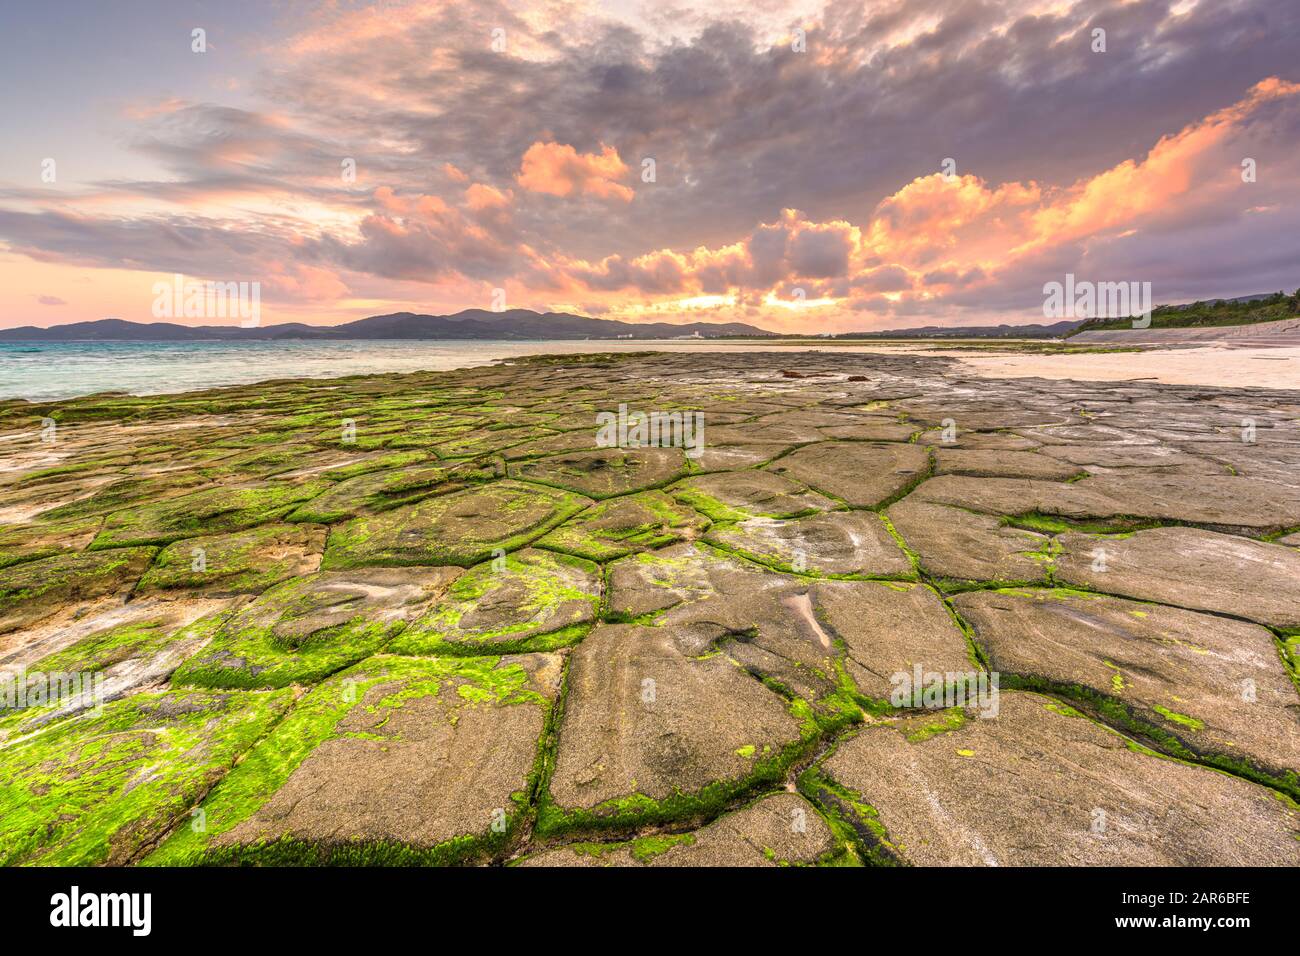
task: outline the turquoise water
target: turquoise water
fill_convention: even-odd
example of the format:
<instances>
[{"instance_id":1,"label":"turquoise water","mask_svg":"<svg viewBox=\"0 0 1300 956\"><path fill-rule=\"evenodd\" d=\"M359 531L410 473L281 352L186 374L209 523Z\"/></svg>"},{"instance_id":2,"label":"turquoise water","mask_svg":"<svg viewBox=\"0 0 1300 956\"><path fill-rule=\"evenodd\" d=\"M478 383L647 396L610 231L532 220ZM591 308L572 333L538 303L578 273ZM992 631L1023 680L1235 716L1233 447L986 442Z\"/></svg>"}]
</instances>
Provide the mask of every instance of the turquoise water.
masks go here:
<instances>
[{"instance_id":1,"label":"turquoise water","mask_svg":"<svg viewBox=\"0 0 1300 956\"><path fill-rule=\"evenodd\" d=\"M434 371L480 366L526 355L653 351L721 352L834 350L838 352L879 351L879 346L787 344L699 340L465 341L448 340L402 341L133 343L129 342L77 343L0 343L0 399L52 400L114 390L137 395L161 394L287 378L322 378L391 372ZM737 354L738 368L746 361Z\"/></svg>"},{"instance_id":2,"label":"turquoise water","mask_svg":"<svg viewBox=\"0 0 1300 956\"><path fill-rule=\"evenodd\" d=\"M36 400L63 399L102 391L119 391L138 395L172 393L223 385L244 384L276 378L333 377L357 374L462 368L489 364L495 360L531 354L634 350L659 347L659 343L604 341L525 342L517 341L429 341L268 342L134 343L0 343L0 397Z\"/></svg>"}]
</instances>

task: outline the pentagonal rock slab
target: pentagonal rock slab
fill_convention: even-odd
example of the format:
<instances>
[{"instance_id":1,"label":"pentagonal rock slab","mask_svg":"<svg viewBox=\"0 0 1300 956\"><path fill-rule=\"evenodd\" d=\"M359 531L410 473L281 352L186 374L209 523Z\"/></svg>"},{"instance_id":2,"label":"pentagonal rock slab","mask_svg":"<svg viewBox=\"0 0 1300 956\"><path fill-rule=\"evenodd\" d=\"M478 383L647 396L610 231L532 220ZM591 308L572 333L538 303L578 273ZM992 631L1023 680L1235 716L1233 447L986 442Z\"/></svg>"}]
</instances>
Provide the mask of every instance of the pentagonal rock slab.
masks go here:
<instances>
[{"instance_id":1,"label":"pentagonal rock slab","mask_svg":"<svg viewBox=\"0 0 1300 956\"><path fill-rule=\"evenodd\" d=\"M144 573L157 549L147 547L116 549L109 551L59 555L16 564L0 570L0 633L30 626L56 614L102 598L124 595Z\"/></svg>"},{"instance_id":2,"label":"pentagonal rock slab","mask_svg":"<svg viewBox=\"0 0 1300 956\"><path fill-rule=\"evenodd\" d=\"M354 517L360 514L381 511L413 503L434 493L448 493L462 489L471 483L489 480L496 476L495 469L489 462L460 462L448 464L426 464L363 474L336 483L322 494L300 506L288 516L291 521L330 523Z\"/></svg>"},{"instance_id":3,"label":"pentagonal rock slab","mask_svg":"<svg viewBox=\"0 0 1300 956\"><path fill-rule=\"evenodd\" d=\"M706 827L686 833L650 836L619 843L585 843L543 851L520 860L520 866L580 867L647 866L658 867L811 865L834 855L838 846L827 824L805 800L797 794L785 792L768 795L741 809L724 815Z\"/></svg>"},{"instance_id":4,"label":"pentagonal rock slab","mask_svg":"<svg viewBox=\"0 0 1300 956\"><path fill-rule=\"evenodd\" d=\"M0 568L24 561L46 558L61 554L81 551L91 542L102 520L97 516L83 518L66 519L62 521L42 521L13 525L0 525Z\"/></svg>"},{"instance_id":5,"label":"pentagonal rock slab","mask_svg":"<svg viewBox=\"0 0 1300 956\"><path fill-rule=\"evenodd\" d=\"M644 550L695 538L709 525L709 520L659 491L650 491L598 503L549 533L537 542L539 546L564 552L594 561L606 561Z\"/></svg>"},{"instance_id":6,"label":"pentagonal rock slab","mask_svg":"<svg viewBox=\"0 0 1300 956\"><path fill-rule=\"evenodd\" d=\"M676 628L601 624L576 647L571 658L566 701L550 788L551 802L538 823L549 830L695 815L736 789L772 775L804 740L801 724L784 700L723 655L696 657L684 650Z\"/></svg>"},{"instance_id":7,"label":"pentagonal rock slab","mask_svg":"<svg viewBox=\"0 0 1300 956\"><path fill-rule=\"evenodd\" d=\"M952 507L931 504L911 496L889 507L887 514L896 531L917 555L922 569L930 576L959 581L1023 583L1044 581L1050 556L1050 538L1041 534L1002 525L997 518Z\"/></svg>"},{"instance_id":8,"label":"pentagonal rock slab","mask_svg":"<svg viewBox=\"0 0 1300 956\"><path fill-rule=\"evenodd\" d=\"M825 512L791 520L751 518L736 524L715 525L705 536L706 540L779 570L838 575L904 576L911 572L910 563L877 515L868 512Z\"/></svg>"},{"instance_id":9,"label":"pentagonal rock slab","mask_svg":"<svg viewBox=\"0 0 1300 956\"><path fill-rule=\"evenodd\" d=\"M1000 476L1062 481L1083 473L1082 469L1072 464L1030 451L991 450L983 449L950 449L941 447L936 452L935 473L939 475L950 474L984 477L995 477Z\"/></svg>"},{"instance_id":10,"label":"pentagonal rock slab","mask_svg":"<svg viewBox=\"0 0 1300 956\"><path fill-rule=\"evenodd\" d=\"M317 681L379 650L410 621L427 611L461 572L459 568L377 569L319 572L275 586L225 621L212 642L178 669L173 678L176 683L215 687L276 687Z\"/></svg>"},{"instance_id":11,"label":"pentagonal rock slab","mask_svg":"<svg viewBox=\"0 0 1300 956\"><path fill-rule=\"evenodd\" d=\"M952 602L986 652L993 670L1044 681L1049 685L1078 688L1095 697L1111 699L1121 707L1110 718L1148 729L1163 746L1213 758L1227 766L1249 765L1284 783L1289 776L1295 792L1300 795L1300 697L1279 656L1271 633L1250 623L1116 598L1048 590L1028 590L976 592L956 596Z\"/></svg>"},{"instance_id":12,"label":"pentagonal rock slab","mask_svg":"<svg viewBox=\"0 0 1300 956\"><path fill-rule=\"evenodd\" d=\"M1057 539L1064 552L1055 559L1054 572L1057 581L1145 600L1244 617L1285 630L1300 628L1300 553L1278 545L1186 527L1145 529L1126 536L1101 537L1081 534L1063 534Z\"/></svg>"},{"instance_id":13,"label":"pentagonal rock slab","mask_svg":"<svg viewBox=\"0 0 1300 956\"><path fill-rule=\"evenodd\" d=\"M915 683L914 674L971 675L981 669L972 660L963 635L936 594L926 586L864 582L822 582L810 591L813 613L831 635L840 639L846 647L845 668L861 692L877 701L889 701L906 680Z\"/></svg>"},{"instance_id":14,"label":"pentagonal rock slab","mask_svg":"<svg viewBox=\"0 0 1300 956\"><path fill-rule=\"evenodd\" d=\"M374 657L312 690L201 804L206 830L181 829L148 860L152 863L248 862L285 863L448 863L490 853L510 842L540 769L538 748L562 672L558 656L541 654L514 657L434 658Z\"/></svg>"},{"instance_id":15,"label":"pentagonal rock slab","mask_svg":"<svg viewBox=\"0 0 1300 956\"><path fill-rule=\"evenodd\" d=\"M434 608L411 623L388 648L391 653L409 654L464 653L500 653L507 650L546 649L575 641L595 619L601 593L600 567L577 557L535 549L527 549L475 566L455 581Z\"/></svg>"},{"instance_id":16,"label":"pentagonal rock slab","mask_svg":"<svg viewBox=\"0 0 1300 956\"><path fill-rule=\"evenodd\" d=\"M130 545L165 544L182 538L241 530L279 518L292 510L296 504L316 496L329 486L319 479L300 483L274 482L248 487L221 487L196 492L154 504L149 504L109 514L93 543L92 548L112 548Z\"/></svg>"},{"instance_id":17,"label":"pentagonal rock slab","mask_svg":"<svg viewBox=\"0 0 1300 956\"><path fill-rule=\"evenodd\" d=\"M834 662L838 652L831 637L820 625L813 610L807 582L777 574L707 549L684 545L622 559L609 565L609 613L623 619L641 619L677 629L679 644L690 654L701 655L723 647L729 657L754 673L771 679L812 701L836 690Z\"/></svg>"},{"instance_id":18,"label":"pentagonal rock slab","mask_svg":"<svg viewBox=\"0 0 1300 956\"><path fill-rule=\"evenodd\" d=\"M181 589L209 594L230 595L244 593L257 594L286 579L316 571L319 567L327 529L316 526L272 523L240 532L196 537L172 543L160 551L139 583L139 592Z\"/></svg>"},{"instance_id":19,"label":"pentagonal rock slab","mask_svg":"<svg viewBox=\"0 0 1300 956\"><path fill-rule=\"evenodd\" d=\"M857 807L840 807L846 818L865 821L859 832L883 854L915 865L1162 865L1167 866L1300 865L1300 812L1267 788L1229 775L1155 756L1049 698L1022 692L1002 692L998 717L985 719L963 710L946 720L947 731L926 731L933 718L870 726L840 745L822 767L829 778L859 795Z\"/></svg>"},{"instance_id":20,"label":"pentagonal rock slab","mask_svg":"<svg viewBox=\"0 0 1300 956\"><path fill-rule=\"evenodd\" d=\"M860 442L825 442L798 449L766 467L773 473L790 477L817 491L827 493L857 507L875 507L909 488L927 473L930 462L927 450L916 445Z\"/></svg>"},{"instance_id":21,"label":"pentagonal rock slab","mask_svg":"<svg viewBox=\"0 0 1300 956\"><path fill-rule=\"evenodd\" d=\"M509 468L510 476L563 488L598 500L663 485L686 472L684 452L679 448L603 448L595 451L571 452L542 458L510 463Z\"/></svg>"},{"instance_id":22,"label":"pentagonal rock slab","mask_svg":"<svg viewBox=\"0 0 1300 956\"><path fill-rule=\"evenodd\" d=\"M716 521L739 521L749 517L791 518L833 508L835 503L821 495L811 492L803 485L786 477L764 470L747 469L742 471L702 475L679 482L670 490L673 496Z\"/></svg>"},{"instance_id":23,"label":"pentagonal rock slab","mask_svg":"<svg viewBox=\"0 0 1300 956\"><path fill-rule=\"evenodd\" d=\"M1129 475L1108 473L1072 483L1006 478L980 478L944 475L928 480L913 492L921 500L964 507L992 514L1015 515L1037 512L1077 519L1102 518L1137 518L1178 521L1263 532L1280 530L1300 524L1300 490L1272 482L1231 476L1160 474Z\"/></svg>"},{"instance_id":24,"label":"pentagonal rock slab","mask_svg":"<svg viewBox=\"0 0 1300 956\"><path fill-rule=\"evenodd\" d=\"M509 551L535 540L552 527L591 504L591 500L552 488L506 480L422 501L375 515L363 515L331 530L323 565L326 569L364 565L427 565L448 564L467 567L494 556L494 551Z\"/></svg>"}]
</instances>

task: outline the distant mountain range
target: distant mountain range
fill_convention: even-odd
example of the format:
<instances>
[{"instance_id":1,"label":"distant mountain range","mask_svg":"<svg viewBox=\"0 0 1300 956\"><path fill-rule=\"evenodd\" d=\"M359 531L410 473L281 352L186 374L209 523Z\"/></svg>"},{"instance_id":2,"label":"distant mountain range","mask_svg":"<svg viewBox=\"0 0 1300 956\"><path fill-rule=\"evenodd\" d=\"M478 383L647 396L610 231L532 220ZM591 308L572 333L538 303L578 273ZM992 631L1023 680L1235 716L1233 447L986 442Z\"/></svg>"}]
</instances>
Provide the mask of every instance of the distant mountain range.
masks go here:
<instances>
[{"instance_id":1,"label":"distant mountain range","mask_svg":"<svg viewBox=\"0 0 1300 956\"><path fill-rule=\"evenodd\" d=\"M586 317L563 313L542 313L519 309L500 312L472 309L449 315L428 315L403 312L370 317L334 326L316 326L294 323L243 328L236 325L214 326L188 326L167 322L141 323L112 318L43 328L27 326L0 331L0 342L66 342L111 341L160 342L287 340L335 341L340 340L506 339L522 340L589 339L666 339L688 337L714 338L735 336L766 337L773 333L744 323L635 323Z\"/></svg>"},{"instance_id":2,"label":"distant mountain range","mask_svg":"<svg viewBox=\"0 0 1300 956\"><path fill-rule=\"evenodd\" d=\"M863 332L841 333L834 337L840 339L893 339L916 338L1049 338L1067 335L1084 320L1064 320L1049 324L1037 324L982 326L930 326Z\"/></svg>"},{"instance_id":3,"label":"distant mountain range","mask_svg":"<svg viewBox=\"0 0 1300 956\"><path fill-rule=\"evenodd\" d=\"M639 323L520 309L498 312L470 308L451 315L431 315L402 312L370 317L334 326L314 326L298 322L246 328L233 324L217 326L188 326L167 322L139 323L114 318L42 328L31 326L0 330L0 342L172 342L297 340L326 341L351 340L583 340L757 337L776 340L818 337L841 339L927 339L1058 338L1096 329L1129 327L1131 319L1067 320L1046 324L979 326L929 326L825 335L778 334L744 323ZM1300 292L1295 294L1269 293L1158 307L1153 312L1156 327L1246 324L1292 317L1300 313Z\"/></svg>"}]
</instances>

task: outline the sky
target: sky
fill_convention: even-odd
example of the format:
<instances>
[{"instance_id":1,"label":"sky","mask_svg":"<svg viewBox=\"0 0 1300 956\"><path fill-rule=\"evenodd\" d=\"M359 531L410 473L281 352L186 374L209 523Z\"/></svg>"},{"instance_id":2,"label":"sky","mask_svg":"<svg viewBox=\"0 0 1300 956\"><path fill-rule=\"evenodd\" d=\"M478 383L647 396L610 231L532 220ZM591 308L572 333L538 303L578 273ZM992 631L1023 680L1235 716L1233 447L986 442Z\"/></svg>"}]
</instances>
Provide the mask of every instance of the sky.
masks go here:
<instances>
[{"instance_id":1,"label":"sky","mask_svg":"<svg viewBox=\"0 0 1300 956\"><path fill-rule=\"evenodd\" d=\"M882 0L712 0L708 3L462 0L422 3L155 0L46 0L0 8L0 328L113 318L154 322L160 281L258 282L262 322L332 324L396 310L443 314L470 308L527 308L638 321L742 321L775 331L805 333L1042 321L1046 282L1149 282L1157 304L1297 288L1300 273L1300 3L1278 0Z\"/></svg>"}]
</instances>

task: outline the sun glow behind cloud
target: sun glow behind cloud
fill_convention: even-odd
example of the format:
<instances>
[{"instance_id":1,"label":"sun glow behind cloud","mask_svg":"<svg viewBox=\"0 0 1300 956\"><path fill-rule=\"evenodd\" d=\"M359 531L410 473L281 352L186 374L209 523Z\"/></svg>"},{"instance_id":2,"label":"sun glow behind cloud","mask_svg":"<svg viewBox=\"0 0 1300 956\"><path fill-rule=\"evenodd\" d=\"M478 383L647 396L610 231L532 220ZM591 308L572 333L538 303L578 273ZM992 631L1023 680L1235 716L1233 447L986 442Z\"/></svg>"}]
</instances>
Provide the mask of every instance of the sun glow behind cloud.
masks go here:
<instances>
[{"instance_id":1,"label":"sun glow behind cloud","mask_svg":"<svg viewBox=\"0 0 1300 956\"><path fill-rule=\"evenodd\" d=\"M1044 281L1070 271L1124 279L1133 267L1152 273L1158 298L1263 291L1293 279L1279 263L1300 244L1300 78L1281 40L1300 14L1250 2L1228 12L1185 1L1174 6L1026 2L972 16L912 0L865 7L815 2L658 8L618 3L515 4L489 0L324 8L282 40L261 45L262 71L226 84L249 93L238 105L163 93L121 106L116 136L156 168L155 177L97 179L82 157L61 157L59 181L0 184L4 325L45 324L113 315L147 321L149 277L177 272L226 281L262 281L267 320L345 321L371 310L449 311L487 306L502 289L507 305L652 320L737 320L810 331L1034 318ZM1236 90L1213 85L1199 63L1233 58L1255 79ZM1229 45L1226 19L1266 30L1248 55ZM1102 58L1088 50L1091 24L1110 22L1110 49ZM1249 184L1239 175L1243 157L1256 157L1265 173ZM805 31L807 55L790 49L794 29ZM956 175L939 171L944 155L955 155ZM1142 88L1143 104L1118 92Z\"/></svg>"}]
</instances>

